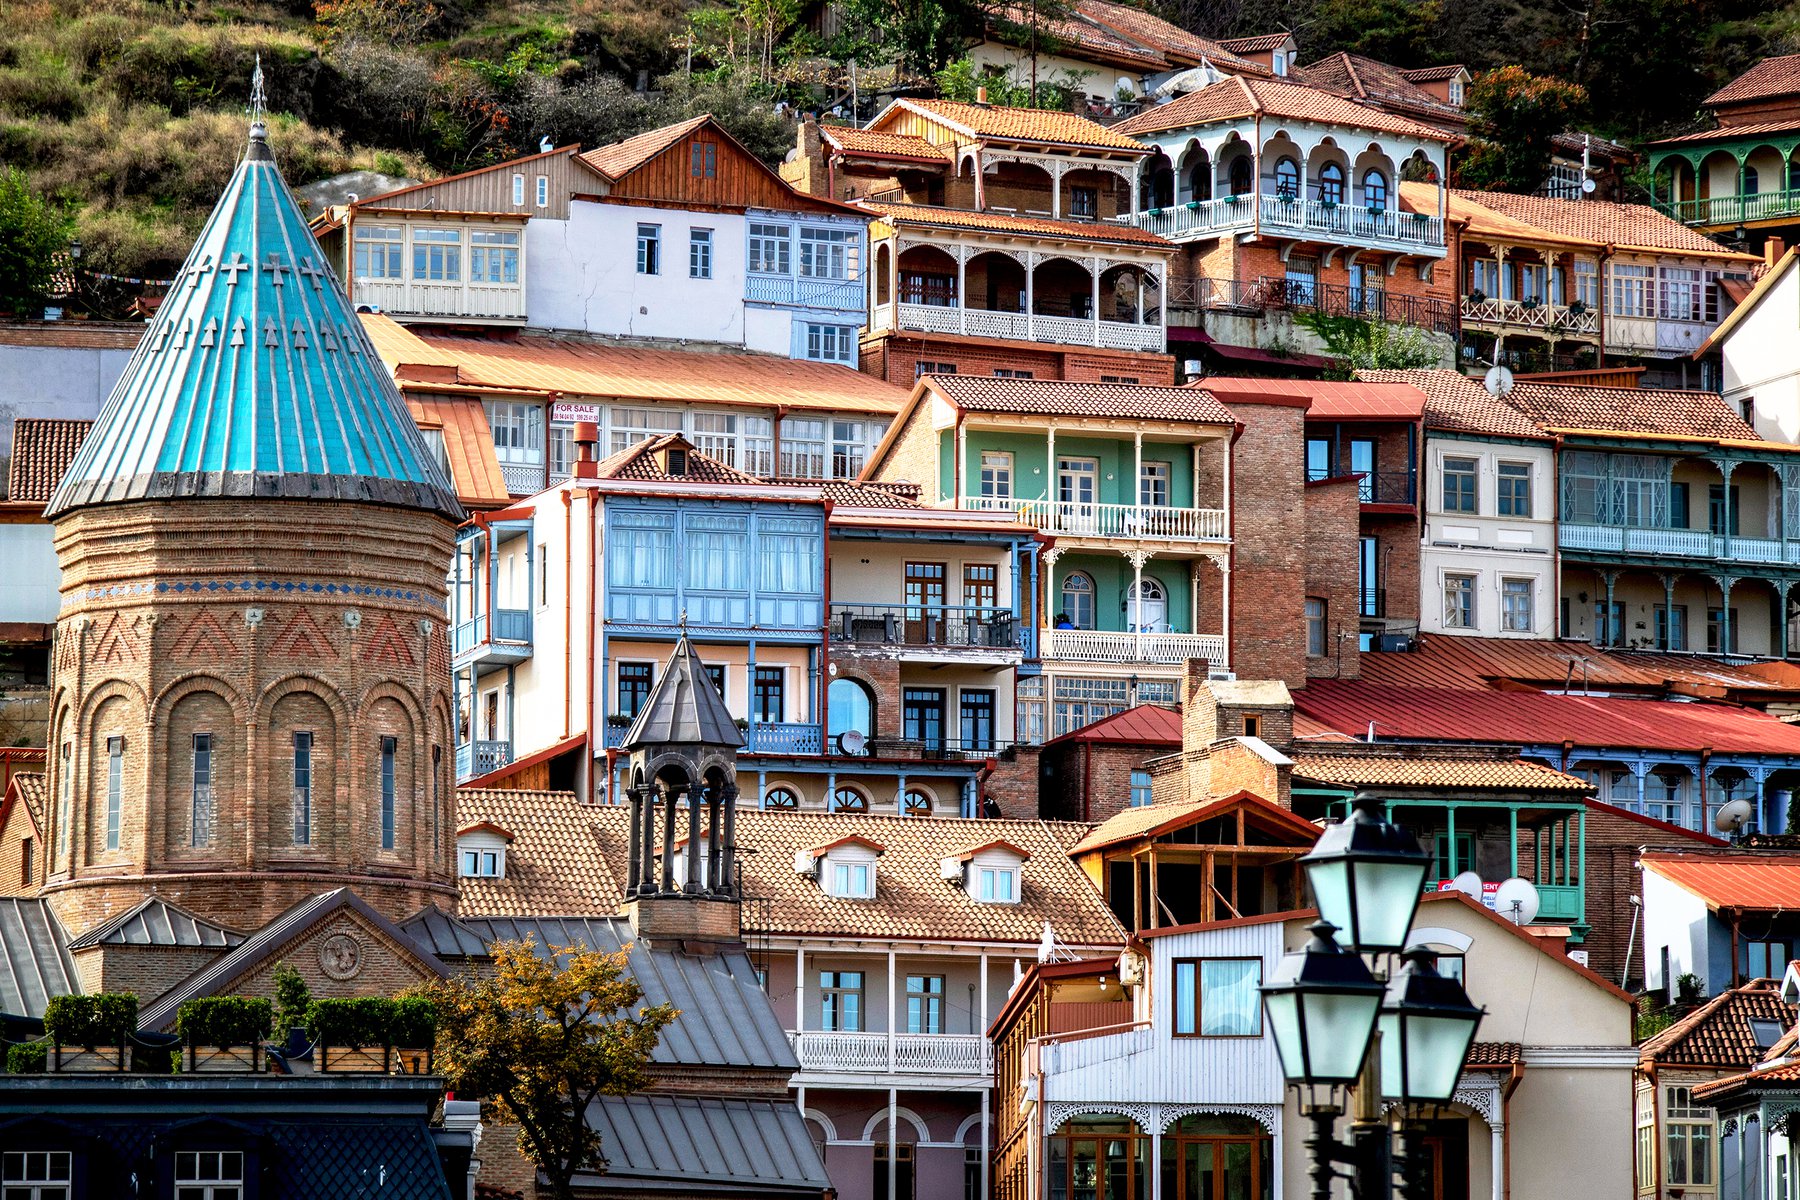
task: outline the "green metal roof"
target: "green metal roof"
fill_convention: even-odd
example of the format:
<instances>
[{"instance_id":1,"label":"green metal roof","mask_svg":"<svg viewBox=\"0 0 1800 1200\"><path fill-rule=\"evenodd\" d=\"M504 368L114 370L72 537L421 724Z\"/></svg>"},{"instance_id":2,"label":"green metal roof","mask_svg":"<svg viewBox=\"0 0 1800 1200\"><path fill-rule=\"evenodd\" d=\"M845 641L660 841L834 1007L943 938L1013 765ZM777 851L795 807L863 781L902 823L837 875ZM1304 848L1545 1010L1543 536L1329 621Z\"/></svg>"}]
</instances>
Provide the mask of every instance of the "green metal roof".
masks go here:
<instances>
[{"instance_id":1,"label":"green metal roof","mask_svg":"<svg viewBox=\"0 0 1800 1200\"><path fill-rule=\"evenodd\" d=\"M356 501L423 509L461 520L453 486L422 437L274 163L261 123L252 126L248 150L202 231L172 288L45 511L52 518L87 505L179 497L256 497Z\"/></svg>"}]
</instances>

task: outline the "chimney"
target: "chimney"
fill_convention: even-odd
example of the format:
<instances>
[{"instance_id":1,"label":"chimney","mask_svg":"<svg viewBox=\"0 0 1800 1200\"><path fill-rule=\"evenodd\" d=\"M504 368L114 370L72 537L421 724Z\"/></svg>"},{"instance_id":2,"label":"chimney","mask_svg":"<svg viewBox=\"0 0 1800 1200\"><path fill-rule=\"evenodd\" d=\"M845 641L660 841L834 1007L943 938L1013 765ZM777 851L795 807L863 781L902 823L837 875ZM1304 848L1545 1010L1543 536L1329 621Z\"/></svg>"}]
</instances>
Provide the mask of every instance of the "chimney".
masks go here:
<instances>
[{"instance_id":1,"label":"chimney","mask_svg":"<svg viewBox=\"0 0 1800 1200\"><path fill-rule=\"evenodd\" d=\"M988 106L988 92L986 86L982 85L977 87L976 104L983 106Z\"/></svg>"},{"instance_id":2,"label":"chimney","mask_svg":"<svg viewBox=\"0 0 1800 1200\"><path fill-rule=\"evenodd\" d=\"M1780 259L1785 251L1784 240L1778 236L1769 236L1765 242L1764 252L1765 262L1769 267L1773 267Z\"/></svg>"},{"instance_id":3,"label":"chimney","mask_svg":"<svg viewBox=\"0 0 1800 1200\"><path fill-rule=\"evenodd\" d=\"M598 463L595 456L598 439L598 428L594 422L577 422L574 426L574 440L576 448L576 460L573 471L573 477L580 479L596 479Z\"/></svg>"},{"instance_id":4,"label":"chimney","mask_svg":"<svg viewBox=\"0 0 1800 1200\"><path fill-rule=\"evenodd\" d=\"M803 114L798 133L798 149L802 157L809 159L818 159L822 153L822 144L816 114L811 112Z\"/></svg>"}]
</instances>

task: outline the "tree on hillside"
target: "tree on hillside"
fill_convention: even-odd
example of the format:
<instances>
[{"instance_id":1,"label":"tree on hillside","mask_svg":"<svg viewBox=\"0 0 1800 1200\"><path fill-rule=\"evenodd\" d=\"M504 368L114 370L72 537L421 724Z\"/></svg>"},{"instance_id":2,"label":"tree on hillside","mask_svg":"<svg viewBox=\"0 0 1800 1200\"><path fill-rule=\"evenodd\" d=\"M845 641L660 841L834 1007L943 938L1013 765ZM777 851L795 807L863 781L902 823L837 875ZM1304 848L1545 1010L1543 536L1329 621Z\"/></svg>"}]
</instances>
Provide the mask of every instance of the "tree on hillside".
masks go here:
<instances>
[{"instance_id":1,"label":"tree on hillside","mask_svg":"<svg viewBox=\"0 0 1800 1200\"><path fill-rule=\"evenodd\" d=\"M33 190L22 170L10 167L0 170L0 308L21 312L36 308L52 290L58 254L67 247L73 225L64 210Z\"/></svg>"},{"instance_id":2,"label":"tree on hillside","mask_svg":"<svg viewBox=\"0 0 1800 1200\"><path fill-rule=\"evenodd\" d=\"M1543 183L1549 171L1554 135L1568 128L1586 104L1586 92L1576 84L1532 74L1517 66L1507 66L1482 74L1468 89L1471 141L1456 166L1456 184L1486 191L1535 192Z\"/></svg>"},{"instance_id":3,"label":"tree on hillside","mask_svg":"<svg viewBox=\"0 0 1800 1200\"><path fill-rule=\"evenodd\" d=\"M435 1064L454 1091L491 1101L497 1120L519 1126L519 1150L543 1171L557 1200L573 1200L572 1178L581 1171L597 1169L603 1153L600 1138L585 1117L597 1097L631 1094L647 1084L646 1065L663 1029L679 1014L670 1006L641 1007L642 989L626 972L625 953L605 954L580 947L553 948L556 959L540 957L531 941L492 944L492 974L453 976L422 989L439 1010Z\"/></svg>"}]
</instances>

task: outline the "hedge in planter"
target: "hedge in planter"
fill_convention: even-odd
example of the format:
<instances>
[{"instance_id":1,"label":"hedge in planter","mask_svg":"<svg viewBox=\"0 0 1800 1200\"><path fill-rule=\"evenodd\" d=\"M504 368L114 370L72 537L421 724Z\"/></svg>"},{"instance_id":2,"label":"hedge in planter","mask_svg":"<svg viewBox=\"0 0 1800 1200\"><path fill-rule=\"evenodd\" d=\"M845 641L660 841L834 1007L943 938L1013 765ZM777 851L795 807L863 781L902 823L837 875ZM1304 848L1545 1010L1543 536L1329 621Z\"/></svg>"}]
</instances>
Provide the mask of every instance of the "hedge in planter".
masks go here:
<instances>
[{"instance_id":1,"label":"hedge in planter","mask_svg":"<svg viewBox=\"0 0 1800 1200\"><path fill-rule=\"evenodd\" d=\"M123 1071L125 1066L125 1042L137 1030L138 998L134 993L102 993L91 995L71 995L52 998L47 1005L44 1020L45 1030L54 1045L50 1061L53 1070L84 1070Z\"/></svg>"},{"instance_id":2,"label":"hedge in planter","mask_svg":"<svg viewBox=\"0 0 1800 1200\"><path fill-rule=\"evenodd\" d=\"M47 1070L48 1044L41 1042L28 1042L14 1045L8 1047L6 1057L6 1070L11 1074L43 1073Z\"/></svg>"},{"instance_id":3,"label":"hedge in planter","mask_svg":"<svg viewBox=\"0 0 1800 1200\"><path fill-rule=\"evenodd\" d=\"M433 1001L425 997L411 996L395 1000L389 1032L391 1045L395 1048L396 1070L406 1074L422 1074L430 1072L438 1018L437 1008Z\"/></svg>"},{"instance_id":4,"label":"hedge in planter","mask_svg":"<svg viewBox=\"0 0 1800 1200\"><path fill-rule=\"evenodd\" d=\"M390 1030L393 1023L394 1001L383 998L329 999L315 1001L308 1011L306 1027L317 1048L315 1064L320 1071L386 1072Z\"/></svg>"},{"instance_id":5,"label":"hedge in planter","mask_svg":"<svg viewBox=\"0 0 1800 1200\"><path fill-rule=\"evenodd\" d=\"M188 1067L193 1070L254 1071L260 1068L262 1041L270 1035L273 1012L271 1003L268 999L236 996L196 998L183 1002L177 1011L177 1030L182 1038Z\"/></svg>"}]
</instances>

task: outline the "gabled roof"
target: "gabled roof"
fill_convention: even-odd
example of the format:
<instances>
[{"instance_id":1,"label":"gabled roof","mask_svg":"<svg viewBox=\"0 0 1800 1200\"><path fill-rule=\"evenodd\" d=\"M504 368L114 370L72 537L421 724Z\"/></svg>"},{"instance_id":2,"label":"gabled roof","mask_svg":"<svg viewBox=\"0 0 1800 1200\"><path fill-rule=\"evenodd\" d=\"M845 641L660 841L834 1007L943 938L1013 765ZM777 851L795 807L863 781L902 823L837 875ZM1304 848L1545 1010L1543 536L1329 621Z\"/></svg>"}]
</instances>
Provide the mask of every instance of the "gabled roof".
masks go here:
<instances>
[{"instance_id":1,"label":"gabled roof","mask_svg":"<svg viewBox=\"0 0 1800 1200\"><path fill-rule=\"evenodd\" d=\"M746 743L717 688L692 647L684 630L620 745L626 753L641 748L652 749L662 746L710 746L736 749Z\"/></svg>"},{"instance_id":2,"label":"gabled roof","mask_svg":"<svg viewBox=\"0 0 1800 1200\"><path fill-rule=\"evenodd\" d=\"M1738 299L1738 303L1726 317L1709 335L1705 343L1693 353L1696 358L1722 343L1740 322L1749 316L1778 285L1800 260L1800 247L1790 247L1774 265L1760 276L1749 291Z\"/></svg>"},{"instance_id":3,"label":"gabled roof","mask_svg":"<svg viewBox=\"0 0 1800 1200\"><path fill-rule=\"evenodd\" d=\"M1654 851L1640 854L1641 866L1705 901L1709 909L1765 910L1780 911L1793 910L1800 895L1800 855L1778 852L1760 854Z\"/></svg>"},{"instance_id":4,"label":"gabled roof","mask_svg":"<svg viewBox=\"0 0 1800 1200\"><path fill-rule=\"evenodd\" d=\"M1036 27L1040 46L1054 45L1060 57L1132 69L1142 73L1155 73L1170 67L1166 44L1129 36L1081 10L1087 7L1078 0L1076 5L1060 14L1048 15L1025 4L1014 3L998 9L989 17L989 34L1010 35L1010 42L1029 41L1029 30ZM1018 37L1021 30L1028 31L1025 38Z\"/></svg>"},{"instance_id":5,"label":"gabled roof","mask_svg":"<svg viewBox=\"0 0 1800 1200\"><path fill-rule=\"evenodd\" d=\"M1240 808L1251 818L1288 837L1295 848L1308 848L1318 839L1319 827L1288 810L1244 790L1228 797L1171 802L1124 809L1093 829L1068 852L1072 855L1088 854L1126 842L1147 841Z\"/></svg>"},{"instance_id":6,"label":"gabled roof","mask_svg":"<svg viewBox=\"0 0 1800 1200\"><path fill-rule=\"evenodd\" d=\"M88 420L37 418L19 418L14 421L7 499L13 502L47 503L94 423Z\"/></svg>"},{"instance_id":7,"label":"gabled roof","mask_svg":"<svg viewBox=\"0 0 1800 1200\"><path fill-rule=\"evenodd\" d=\"M1147 155L1152 148L1111 128L1080 115L1050 110L964 103L945 100L901 98L870 122L869 129L877 129L892 111L911 111L936 121L972 139L988 139Z\"/></svg>"},{"instance_id":8,"label":"gabled roof","mask_svg":"<svg viewBox=\"0 0 1800 1200\"><path fill-rule=\"evenodd\" d=\"M1643 1042L1640 1048L1640 1062L1647 1067L1704 1067L1718 1069L1748 1070L1762 1058L1765 1050L1758 1045L1750 1024L1751 1020L1776 1022L1784 1031L1795 1024L1795 1007L1780 1000L1778 984L1765 978L1726 990Z\"/></svg>"},{"instance_id":9,"label":"gabled roof","mask_svg":"<svg viewBox=\"0 0 1800 1200\"><path fill-rule=\"evenodd\" d=\"M1577 431L1760 441L1758 433L1715 391L1628 388L1516 381L1506 401L1546 430Z\"/></svg>"},{"instance_id":10,"label":"gabled roof","mask_svg":"<svg viewBox=\"0 0 1800 1200\"><path fill-rule=\"evenodd\" d=\"M1752 101L1772 99L1800 94L1800 55L1786 55L1762 59L1702 101L1704 107L1717 107Z\"/></svg>"},{"instance_id":11,"label":"gabled roof","mask_svg":"<svg viewBox=\"0 0 1800 1200\"><path fill-rule=\"evenodd\" d=\"M78 994L82 990L62 926L41 897L0 898L0 1013L21 1017L42 1018L48 999L59 995Z\"/></svg>"},{"instance_id":12,"label":"gabled roof","mask_svg":"<svg viewBox=\"0 0 1800 1200\"><path fill-rule=\"evenodd\" d=\"M634 480L649 482L675 482L721 484L761 484L757 477L735 469L699 451L680 434L670 433L636 443L601 461L596 468L597 478ZM687 451L688 466L686 475L672 475L665 469L662 452L673 448Z\"/></svg>"},{"instance_id":13,"label":"gabled roof","mask_svg":"<svg viewBox=\"0 0 1800 1200\"><path fill-rule=\"evenodd\" d=\"M1009 379L969 375L926 376L919 386L932 389L963 411L1048 416L1070 416L1187 422L1218 425L1235 424L1234 416L1205 388L1125 384L1100 384L1074 381Z\"/></svg>"},{"instance_id":14,"label":"gabled roof","mask_svg":"<svg viewBox=\"0 0 1800 1200\"><path fill-rule=\"evenodd\" d=\"M850 834L837 837L818 845L806 848L806 852L814 856L826 855L833 850L846 847L860 847L871 851L878 855L883 855L887 849L884 845L860 834Z\"/></svg>"},{"instance_id":15,"label":"gabled roof","mask_svg":"<svg viewBox=\"0 0 1800 1200\"><path fill-rule=\"evenodd\" d=\"M6 798L9 803L14 796L24 804L29 818L35 829L40 832L44 829L47 794L47 777L42 771L32 772L19 771L13 774L8 783Z\"/></svg>"},{"instance_id":16,"label":"gabled roof","mask_svg":"<svg viewBox=\"0 0 1800 1200\"><path fill-rule=\"evenodd\" d=\"M242 933L202 918L154 894L133 907L88 930L68 944L71 950L101 945L122 945L227 949L240 945L245 939Z\"/></svg>"},{"instance_id":17,"label":"gabled roof","mask_svg":"<svg viewBox=\"0 0 1800 1200\"><path fill-rule=\"evenodd\" d=\"M1419 114L1429 120L1442 121L1460 126L1466 120L1464 111L1416 85L1434 78L1448 79L1450 75L1432 76L1416 81L1409 72L1371 58L1346 52L1338 52L1303 67L1305 78L1313 85L1338 91L1363 103L1396 107Z\"/></svg>"},{"instance_id":18,"label":"gabled roof","mask_svg":"<svg viewBox=\"0 0 1800 1200\"><path fill-rule=\"evenodd\" d=\"M163 1031L174 1023L180 1004L191 998L215 995L265 963L270 954L335 913L348 909L401 948L412 948L421 969L442 977L450 973L444 963L346 887L323 893L302 900L236 946L166 992L139 1012L139 1028L146 1031Z\"/></svg>"},{"instance_id":19,"label":"gabled roof","mask_svg":"<svg viewBox=\"0 0 1800 1200\"><path fill-rule=\"evenodd\" d=\"M1471 236L1488 226L1496 230L1521 229L1546 238L1578 239L1593 245L1732 260L1752 267L1757 260L1754 256L1728 250L1702 234L1650 206L1584 198L1579 200L1520 194L1452 189L1449 193L1449 215L1468 222Z\"/></svg>"},{"instance_id":20,"label":"gabled roof","mask_svg":"<svg viewBox=\"0 0 1800 1200\"><path fill-rule=\"evenodd\" d=\"M1406 80L1413 83L1439 82L1451 80L1459 75L1466 76L1470 74L1467 68L1460 63L1419 68L1402 68L1397 72Z\"/></svg>"},{"instance_id":21,"label":"gabled roof","mask_svg":"<svg viewBox=\"0 0 1800 1200\"><path fill-rule=\"evenodd\" d=\"M1445 432L1547 441L1552 440L1519 410L1491 395L1480 382L1453 370L1411 369L1366 369L1355 372L1358 379L1376 383L1402 383L1417 389L1425 395L1424 421L1427 428Z\"/></svg>"},{"instance_id":22,"label":"gabled roof","mask_svg":"<svg viewBox=\"0 0 1800 1200\"><path fill-rule=\"evenodd\" d=\"M1279 49L1295 39L1290 32L1284 30L1272 33L1247 37L1222 40L1219 44L1228 50L1236 54L1264 53Z\"/></svg>"},{"instance_id":23,"label":"gabled roof","mask_svg":"<svg viewBox=\"0 0 1800 1200\"><path fill-rule=\"evenodd\" d=\"M945 149L918 136L863 129L853 126L820 124L819 129L822 139L845 153L861 156L924 161L941 166L949 160Z\"/></svg>"},{"instance_id":24,"label":"gabled roof","mask_svg":"<svg viewBox=\"0 0 1800 1200\"><path fill-rule=\"evenodd\" d=\"M997 233L1008 233L1087 242L1128 244L1174 249L1167 240L1147 230L1126 223L1069 220L903 203L883 200L861 199L854 206L902 223Z\"/></svg>"},{"instance_id":25,"label":"gabled roof","mask_svg":"<svg viewBox=\"0 0 1800 1200\"><path fill-rule=\"evenodd\" d=\"M1400 787L1425 789L1546 792L1562 794L1558 797L1574 800L1593 789L1589 782L1537 763L1480 751L1457 754L1395 754L1391 749L1361 750L1348 746L1337 746L1315 752L1296 749L1293 753L1293 777L1350 788Z\"/></svg>"},{"instance_id":26,"label":"gabled roof","mask_svg":"<svg viewBox=\"0 0 1800 1200\"><path fill-rule=\"evenodd\" d=\"M51 518L85 505L171 497L254 497L357 501L424 509L458 521L463 516L453 486L431 454L277 168L260 123L256 123L247 150L199 236L173 287L47 507Z\"/></svg>"},{"instance_id":27,"label":"gabled roof","mask_svg":"<svg viewBox=\"0 0 1800 1200\"><path fill-rule=\"evenodd\" d=\"M1320 89L1282 80L1232 76L1171 102L1146 109L1113 128L1135 136L1266 115L1281 119L1298 120L1391 134L1439 143L1453 141L1453 136L1433 127Z\"/></svg>"},{"instance_id":28,"label":"gabled roof","mask_svg":"<svg viewBox=\"0 0 1800 1200\"><path fill-rule=\"evenodd\" d=\"M965 863L971 861L975 856L988 851L997 850L1009 852L1022 861L1027 860L1031 857L1030 852L1004 839L991 839L968 847L951 857Z\"/></svg>"},{"instance_id":29,"label":"gabled roof","mask_svg":"<svg viewBox=\"0 0 1800 1200\"><path fill-rule=\"evenodd\" d=\"M1045 746L1085 742L1134 745L1177 746L1182 745L1182 718L1180 712L1157 705L1143 704L1111 715L1049 740Z\"/></svg>"},{"instance_id":30,"label":"gabled roof","mask_svg":"<svg viewBox=\"0 0 1800 1200\"><path fill-rule=\"evenodd\" d=\"M619 142L582 152L576 157L615 183L625 175L643 165L685 137L713 121L708 113L685 121L645 132Z\"/></svg>"},{"instance_id":31,"label":"gabled roof","mask_svg":"<svg viewBox=\"0 0 1800 1200\"><path fill-rule=\"evenodd\" d=\"M1204 61L1222 72L1268 75L1269 69L1254 61L1243 57L1233 44L1208 38L1181 27L1137 6L1103 0L1075 0L1074 11L1079 17L1159 52L1174 65L1196 65Z\"/></svg>"}]
</instances>

